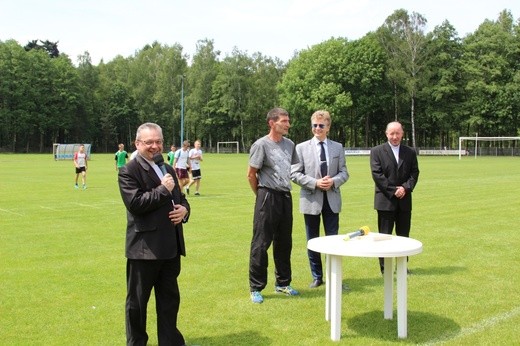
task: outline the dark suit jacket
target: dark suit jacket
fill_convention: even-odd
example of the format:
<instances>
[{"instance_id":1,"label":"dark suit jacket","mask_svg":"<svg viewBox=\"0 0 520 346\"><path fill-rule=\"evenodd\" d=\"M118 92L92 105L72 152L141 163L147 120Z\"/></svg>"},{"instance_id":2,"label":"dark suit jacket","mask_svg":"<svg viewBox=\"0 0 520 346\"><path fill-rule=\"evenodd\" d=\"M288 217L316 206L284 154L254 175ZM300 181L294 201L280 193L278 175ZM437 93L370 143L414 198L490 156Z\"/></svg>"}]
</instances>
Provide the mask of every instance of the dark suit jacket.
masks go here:
<instances>
[{"instance_id":1,"label":"dark suit jacket","mask_svg":"<svg viewBox=\"0 0 520 346\"><path fill-rule=\"evenodd\" d=\"M392 211L398 209L408 211L412 211L412 192L418 180L419 172L417 157L415 150L402 144L400 145L399 154L399 163L397 163L389 143L387 142L371 149L370 162L372 175L375 185L374 208L377 210ZM397 186L403 186L406 191L405 198L399 199L394 196Z\"/></svg>"},{"instance_id":2,"label":"dark suit jacket","mask_svg":"<svg viewBox=\"0 0 520 346\"><path fill-rule=\"evenodd\" d=\"M127 227L125 256L130 259L144 259L149 260L170 259L180 255L185 255L185 248L182 223L175 226L167 216L173 207L172 200L177 204L181 204L190 211L189 203L181 192L177 178L171 166L164 164L165 169L174 177L175 187L171 193L162 184L154 170L146 160L139 155L119 170L118 178L121 196L127 209ZM187 216L184 222L188 220Z\"/></svg>"}]
</instances>

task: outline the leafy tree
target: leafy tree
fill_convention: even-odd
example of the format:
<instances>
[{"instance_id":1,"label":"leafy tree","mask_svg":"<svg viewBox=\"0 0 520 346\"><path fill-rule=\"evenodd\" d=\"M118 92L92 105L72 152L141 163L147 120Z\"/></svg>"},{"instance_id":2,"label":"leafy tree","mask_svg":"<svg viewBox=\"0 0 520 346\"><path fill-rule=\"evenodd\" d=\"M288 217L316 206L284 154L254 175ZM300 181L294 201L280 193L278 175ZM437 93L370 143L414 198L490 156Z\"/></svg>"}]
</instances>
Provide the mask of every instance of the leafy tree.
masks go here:
<instances>
[{"instance_id":1,"label":"leafy tree","mask_svg":"<svg viewBox=\"0 0 520 346\"><path fill-rule=\"evenodd\" d=\"M246 105L243 119L242 148L249 148L256 139L264 135L267 131L266 118L267 112L279 104L277 90L277 86L283 74L285 66L282 61L265 56L257 52L252 55L252 72L250 87L251 87L249 99Z\"/></svg>"},{"instance_id":2,"label":"leafy tree","mask_svg":"<svg viewBox=\"0 0 520 346\"><path fill-rule=\"evenodd\" d=\"M102 110L102 94L100 76L100 69L92 64L90 55L87 51L78 56L78 65L77 69L79 86L80 90L79 92L78 109L76 115L76 120L72 127L72 131L80 137L87 138L95 148L100 145L99 138L99 115ZM124 143L128 145L130 143Z\"/></svg>"},{"instance_id":3,"label":"leafy tree","mask_svg":"<svg viewBox=\"0 0 520 346\"><path fill-rule=\"evenodd\" d=\"M34 107L34 103L30 96L34 87L31 82L30 74L31 66L29 58L23 48L14 40L9 40L4 43L0 42L0 133L1 145L8 147L10 151L15 152L18 150L20 138L21 134L29 132L32 127L32 121L31 117Z\"/></svg>"},{"instance_id":4,"label":"leafy tree","mask_svg":"<svg viewBox=\"0 0 520 346\"><path fill-rule=\"evenodd\" d=\"M300 141L309 136L309 122L310 116L315 110L326 109L333 115L338 127L342 128L344 116L353 104L352 97L349 91L344 88L348 84L347 73L348 65L345 61L348 41L343 38L332 38L301 52L288 63L287 69L279 85L280 103L286 107L291 115L292 128L291 135L296 141Z\"/></svg>"},{"instance_id":5,"label":"leafy tree","mask_svg":"<svg viewBox=\"0 0 520 346\"><path fill-rule=\"evenodd\" d=\"M61 55L54 59L49 59L52 65L51 76L51 85L52 91L47 110L48 120L42 121L40 130L41 140L40 150L43 150L43 144L48 145L52 144L53 133L57 131L66 131L72 128L75 120L77 116L81 101L81 89L79 83L78 72L70 60L66 55ZM86 137L79 138L73 135L74 141L85 142L90 139Z\"/></svg>"},{"instance_id":6,"label":"leafy tree","mask_svg":"<svg viewBox=\"0 0 520 346\"><path fill-rule=\"evenodd\" d=\"M456 144L450 138L450 130L459 136L462 130L460 125L463 118L462 105L464 101L463 88L464 79L460 61L462 54L462 42L458 37L455 29L448 21L444 21L441 25L434 28L427 38L423 87L418 93L418 97L423 105L422 109L425 114L424 120L421 124L424 135L424 142L426 146L452 147Z\"/></svg>"},{"instance_id":7,"label":"leafy tree","mask_svg":"<svg viewBox=\"0 0 520 346\"><path fill-rule=\"evenodd\" d=\"M477 133L483 136L495 136L502 135L506 136L518 131L518 104L512 106L511 99L517 99L516 93L519 89L518 78L519 62L518 28L514 26L512 16L509 11L503 11L496 22L488 20L481 24L475 33L467 36L463 41L464 49L464 54L462 58L462 65L467 78L465 89L468 95L468 99L465 103L465 110L468 116L467 124L469 133Z\"/></svg>"},{"instance_id":8,"label":"leafy tree","mask_svg":"<svg viewBox=\"0 0 520 346\"><path fill-rule=\"evenodd\" d=\"M60 53L58 49L58 42L52 42L48 40L42 41L40 40L33 40L28 42L26 46L24 47L26 51L32 50L33 49L38 50L42 50L46 51L50 58L57 58L60 54ZM42 42L39 45L38 41Z\"/></svg>"},{"instance_id":9,"label":"leafy tree","mask_svg":"<svg viewBox=\"0 0 520 346\"><path fill-rule=\"evenodd\" d=\"M276 105L290 110L292 126L290 137L297 142L309 138L309 116L317 109L328 109L334 117L330 136L348 146L369 146L379 143L386 123L393 118L412 124L412 145L453 146L460 135L518 135L520 107L520 22L514 22L510 11L504 10L495 21L485 20L475 32L461 40L447 20L426 36L423 31L426 19L416 13L396 10L377 31L355 41L339 38L332 38L295 54L288 64L257 52L251 55L236 49L222 60L211 39L198 41L197 50L190 67L180 45L148 44L128 58L118 56L110 62L93 66L88 51L78 57L78 66L74 67L67 55L58 51L58 42L32 40L24 47L12 40L0 43L0 149L15 151L47 151L53 142L91 142L98 150L113 151L117 142L123 142L130 148L135 129L143 121L155 121L163 127L164 137L174 141L179 136L198 138L211 147L216 140L240 140L244 149L266 132L265 112ZM185 131L180 133L181 93L184 88ZM410 121L401 110L410 108Z\"/></svg>"},{"instance_id":10,"label":"leafy tree","mask_svg":"<svg viewBox=\"0 0 520 346\"><path fill-rule=\"evenodd\" d=\"M209 104L209 108L211 113L215 114L212 120L212 127L213 133L217 140L234 140L241 139L244 124L245 114L251 93L251 78L253 74L251 57L235 48L232 55L225 58L220 64L219 72L213 84L212 99Z\"/></svg>"},{"instance_id":11,"label":"leafy tree","mask_svg":"<svg viewBox=\"0 0 520 346\"><path fill-rule=\"evenodd\" d=\"M182 47L177 44L173 46L162 45L155 41L151 46L147 45L134 56L129 65L128 84L136 103L136 107L141 122L150 121L160 124L163 128L165 138L169 138L170 130L176 124L180 124L181 76L185 75L187 64L186 56L182 54Z\"/></svg>"},{"instance_id":12,"label":"leafy tree","mask_svg":"<svg viewBox=\"0 0 520 346\"><path fill-rule=\"evenodd\" d=\"M213 40L200 40L197 44L195 56L193 56L192 63L187 72L187 83L189 86L189 93L186 99L186 121L189 132L193 134L194 138L205 139L206 137L211 147L213 140L211 123L215 115L209 106L212 95L212 89L219 70L219 64L218 57L221 53L215 50Z\"/></svg>"},{"instance_id":13,"label":"leafy tree","mask_svg":"<svg viewBox=\"0 0 520 346\"><path fill-rule=\"evenodd\" d=\"M106 110L100 119L104 138L103 144L106 152L110 146L110 148L116 147L115 143L127 143L131 142L132 131L139 125L135 108L135 103L127 86L120 82L118 82L113 85L107 102L107 106Z\"/></svg>"},{"instance_id":14,"label":"leafy tree","mask_svg":"<svg viewBox=\"0 0 520 346\"><path fill-rule=\"evenodd\" d=\"M346 146L357 147L361 144L369 147L373 137L378 138L381 132L377 130L375 137L373 131L374 124L378 130L380 124L385 122L380 119L385 113L385 106L391 98L385 87L386 56L375 34L371 33L359 40L348 42L344 58L345 80L342 87L352 96L352 105L343 119L338 119L340 126L334 125L333 131L337 131L336 138L343 139Z\"/></svg>"},{"instance_id":15,"label":"leafy tree","mask_svg":"<svg viewBox=\"0 0 520 346\"><path fill-rule=\"evenodd\" d=\"M424 58L424 48L426 42L424 32L424 28L427 21L423 16L415 12L410 15L403 9L395 11L392 15L388 17L383 25L378 31L381 41L389 56L389 71L388 76L395 84L400 85L407 91L410 102L410 117L412 140L413 147L416 147L415 131L415 101L419 85L419 73L421 69ZM398 117L397 111L395 115L397 121Z\"/></svg>"}]
</instances>

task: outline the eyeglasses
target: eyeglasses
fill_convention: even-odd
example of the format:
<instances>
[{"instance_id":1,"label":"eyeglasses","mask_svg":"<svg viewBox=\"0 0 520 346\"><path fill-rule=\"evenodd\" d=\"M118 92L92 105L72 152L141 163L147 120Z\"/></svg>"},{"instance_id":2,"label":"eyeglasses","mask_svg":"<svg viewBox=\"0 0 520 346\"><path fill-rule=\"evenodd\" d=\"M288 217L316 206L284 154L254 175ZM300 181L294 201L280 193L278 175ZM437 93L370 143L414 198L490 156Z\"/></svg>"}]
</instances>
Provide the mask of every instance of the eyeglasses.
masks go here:
<instances>
[{"instance_id":1,"label":"eyeglasses","mask_svg":"<svg viewBox=\"0 0 520 346\"><path fill-rule=\"evenodd\" d=\"M146 146L150 147L151 146L155 143L158 147L159 146L163 144L163 140L148 140L146 141L138 140Z\"/></svg>"},{"instance_id":2,"label":"eyeglasses","mask_svg":"<svg viewBox=\"0 0 520 346\"><path fill-rule=\"evenodd\" d=\"M314 128L318 128L319 127L320 129L324 129L326 125L324 124L312 124L313 129Z\"/></svg>"}]
</instances>

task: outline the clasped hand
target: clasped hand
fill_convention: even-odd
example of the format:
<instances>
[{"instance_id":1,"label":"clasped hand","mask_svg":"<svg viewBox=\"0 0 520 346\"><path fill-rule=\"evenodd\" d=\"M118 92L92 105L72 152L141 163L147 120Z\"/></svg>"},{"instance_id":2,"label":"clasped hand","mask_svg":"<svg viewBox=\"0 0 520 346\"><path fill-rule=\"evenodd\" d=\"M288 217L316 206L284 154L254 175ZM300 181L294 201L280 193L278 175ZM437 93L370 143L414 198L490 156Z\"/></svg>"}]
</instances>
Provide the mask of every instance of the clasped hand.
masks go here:
<instances>
[{"instance_id":1,"label":"clasped hand","mask_svg":"<svg viewBox=\"0 0 520 346\"><path fill-rule=\"evenodd\" d=\"M186 216L188 212L186 208L182 205L178 204L173 205L173 210L169 212L169 217L172 222L176 225L182 222Z\"/></svg>"},{"instance_id":2,"label":"clasped hand","mask_svg":"<svg viewBox=\"0 0 520 346\"><path fill-rule=\"evenodd\" d=\"M405 196L406 192L405 188L401 186L397 187L397 188L395 192L395 196L399 199L401 199Z\"/></svg>"},{"instance_id":3,"label":"clasped hand","mask_svg":"<svg viewBox=\"0 0 520 346\"><path fill-rule=\"evenodd\" d=\"M317 180L316 185L320 190L327 191L333 186L333 179L332 179L328 176L326 176L322 178Z\"/></svg>"}]
</instances>

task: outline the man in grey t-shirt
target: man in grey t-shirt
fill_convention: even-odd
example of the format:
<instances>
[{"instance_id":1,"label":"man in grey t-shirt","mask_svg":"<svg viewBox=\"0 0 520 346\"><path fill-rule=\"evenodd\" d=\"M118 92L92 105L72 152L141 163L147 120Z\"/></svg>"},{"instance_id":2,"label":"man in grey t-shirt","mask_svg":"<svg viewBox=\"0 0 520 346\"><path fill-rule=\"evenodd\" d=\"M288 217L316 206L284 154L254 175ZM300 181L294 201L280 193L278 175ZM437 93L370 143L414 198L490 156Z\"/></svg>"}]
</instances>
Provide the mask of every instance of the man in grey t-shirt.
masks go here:
<instances>
[{"instance_id":1,"label":"man in grey t-shirt","mask_svg":"<svg viewBox=\"0 0 520 346\"><path fill-rule=\"evenodd\" d=\"M267 115L267 122L270 128L269 134L257 140L251 147L248 174L248 180L252 190L256 196L253 225L253 234L250 253L249 280L251 299L253 303L263 303L261 292L267 285L268 249L272 242L276 277L275 292L291 296L300 294L290 286L292 278L290 258L292 249L292 226L293 222L290 172L292 164L297 163L298 158L294 150L295 146L292 141L284 137L288 132L290 125L288 112L281 108L273 108Z\"/></svg>"}]
</instances>

